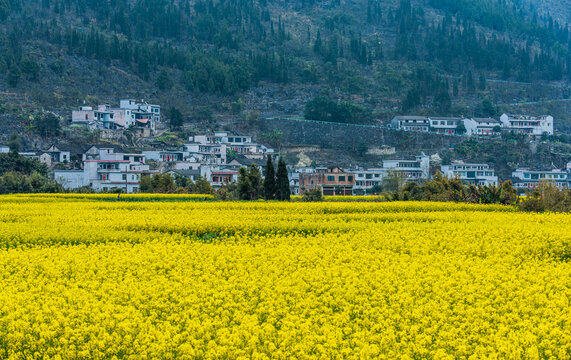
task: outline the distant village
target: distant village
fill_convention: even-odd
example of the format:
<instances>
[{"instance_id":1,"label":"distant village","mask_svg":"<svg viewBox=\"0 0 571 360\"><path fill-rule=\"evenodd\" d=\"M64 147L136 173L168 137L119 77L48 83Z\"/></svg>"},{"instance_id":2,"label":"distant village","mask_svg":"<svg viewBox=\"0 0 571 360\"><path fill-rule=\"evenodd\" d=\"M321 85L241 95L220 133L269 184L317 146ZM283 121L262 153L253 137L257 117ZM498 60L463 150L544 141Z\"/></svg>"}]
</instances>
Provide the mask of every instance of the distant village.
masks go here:
<instances>
[{"instance_id":1,"label":"distant village","mask_svg":"<svg viewBox=\"0 0 571 360\"><path fill-rule=\"evenodd\" d=\"M391 127L397 130L427 132L449 135L484 136L484 137L497 136L505 132L535 136L553 135L554 131L554 121L553 117L549 115L536 116L507 114L503 113L499 119L489 118L440 117L412 116L397 116L392 119L391 123Z\"/></svg>"},{"instance_id":2,"label":"distant village","mask_svg":"<svg viewBox=\"0 0 571 360\"><path fill-rule=\"evenodd\" d=\"M239 169L253 164L259 167L264 176L267 156L278 156L273 149L257 143L250 136L221 131L210 134L190 136L185 144L176 150L162 150L152 149L131 153L116 145L104 144L88 146L75 146L55 144L41 151L19 152L24 156L36 159L52 168L54 180L69 190L87 187L99 192L119 190L128 193L136 193L140 191L141 176L158 174L161 168L175 177L180 176L195 181L201 178L206 179L215 190L238 180ZM379 193L384 181L390 178L403 182L414 181L419 182L430 179L431 159L428 155L421 154L411 159L383 160L380 167L342 169L338 167L288 167L291 195L301 195L307 191L317 188L325 195L359 195ZM553 133L553 117L503 114L499 120L488 118L456 118L413 116L396 116L391 123L393 128L408 131L432 132L449 135L492 136L504 131L536 136ZM118 108L100 104L96 109L86 105L72 112L72 124L84 126L89 129L106 129L113 130L131 128L141 132L141 136L151 136L161 119L160 106L132 100L121 100ZM477 164L459 161L439 166L443 176L460 178L464 183L476 185L497 185L499 181L494 169L484 163ZM560 188L571 188L571 161L565 168L540 171L520 167L511 174L516 189L532 189L542 180L550 180ZM8 146L0 146L0 152L9 152ZM58 162L69 166L57 167Z\"/></svg>"}]
</instances>

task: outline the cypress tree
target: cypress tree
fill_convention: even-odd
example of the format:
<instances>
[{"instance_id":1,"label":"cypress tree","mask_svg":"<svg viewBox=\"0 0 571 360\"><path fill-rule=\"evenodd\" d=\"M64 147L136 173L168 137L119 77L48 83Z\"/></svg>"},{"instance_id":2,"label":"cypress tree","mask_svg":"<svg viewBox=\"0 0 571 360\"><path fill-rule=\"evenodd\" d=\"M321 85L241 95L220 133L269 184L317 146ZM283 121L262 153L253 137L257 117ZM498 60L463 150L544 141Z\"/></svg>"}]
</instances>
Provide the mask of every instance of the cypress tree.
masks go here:
<instances>
[{"instance_id":1,"label":"cypress tree","mask_svg":"<svg viewBox=\"0 0 571 360\"><path fill-rule=\"evenodd\" d=\"M283 201L285 200L290 201L290 194L289 179L286 164L283 158L279 158L278 167L276 177L277 182L276 187L276 199Z\"/></svg>"},{"instance_id":2,"label":"cypress tree","mask_svg":"<svg viewBox=\"0 0 571 360\"><path fill-rule=\"evenodd\" d=\"M267 200L274 200L276 197L276 186L275 171L271 156L269 154L267 158L266 170L266 174L264 180L264 198Z\"/></svg>"}]
</instances>

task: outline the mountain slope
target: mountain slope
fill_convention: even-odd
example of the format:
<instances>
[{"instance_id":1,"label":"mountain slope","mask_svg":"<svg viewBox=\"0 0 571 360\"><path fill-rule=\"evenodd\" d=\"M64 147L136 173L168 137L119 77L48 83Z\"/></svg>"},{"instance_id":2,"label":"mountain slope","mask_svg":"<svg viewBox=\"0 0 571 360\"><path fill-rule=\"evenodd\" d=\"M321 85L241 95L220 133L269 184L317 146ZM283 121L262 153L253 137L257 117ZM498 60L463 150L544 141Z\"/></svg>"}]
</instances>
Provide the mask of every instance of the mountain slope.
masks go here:
<instances>
[{"instance_id":1,"label":"mountain slope","mask_svg":"<svg viewBox=\"0 0 571 360\"><path fill-rule=\"evenodd\" d=\"M66 111L88 99L89 103L115 102L121 97L143 98L181 109L189 121L210 118L210 114L231 115L244 110L260 110L266 113L301 115L306 101L321 94L329 97L357 103L369 113L364 121L386 120L396 112L491 115L479 105L486 97L503 109L552 113L559 119L558 126L564 130L571 116L568 102L542 102L569 98L571 73L571 38L568 25L522 0L461 0L389 1L245 0L191 1L163 0L122 0L107 2L92 0L0 0L0 50L0 109L22 113L40 108ZM539 105L519 105L515 103L538 101Z\"/></svg>"}]
</instances>

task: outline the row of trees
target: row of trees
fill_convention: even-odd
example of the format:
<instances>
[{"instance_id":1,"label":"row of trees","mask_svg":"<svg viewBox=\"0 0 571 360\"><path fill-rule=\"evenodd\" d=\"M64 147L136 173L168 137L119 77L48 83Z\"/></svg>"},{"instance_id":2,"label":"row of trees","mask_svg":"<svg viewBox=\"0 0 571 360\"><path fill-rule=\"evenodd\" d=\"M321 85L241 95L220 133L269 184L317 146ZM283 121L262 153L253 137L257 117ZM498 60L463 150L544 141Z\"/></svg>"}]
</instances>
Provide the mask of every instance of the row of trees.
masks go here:
<instances>
[{"instance_id":1,"label":"row of trees","mask_svg":"<svg viewBox=\"0 0 571 360\"><path fill-rule=\"evenodd\" d=\"M290 199L290 193L288 173L285 161L282 158L278 161L277 172L274 166L271 156L268 156L266 170L266 176L263 178L259 167L253 163L249 168L243 167L239 169L238 183L229 183L215 191L205 178L199 178L194 182L186 177L179 175L172 176L171 174L156 174L152 176L146 175L141 177L139 190L144 193L180 193L203 194L214 194L217 199L224 200L245 200L252 201L260 199L286 201Z\"/></svg>"},{"instance_id":2,"label":"row of trees","mask_svg":"<svg viewBox=\"0 0 571 360\"><path fill-rule=\"evenodd\" d=\"M406 200L425 201L442 201L463 202L485 204L494 204L513 205L518 202L518 197L516 189L513 186L511 181L504 181L497 185L477 186L470 184L464 184L461 179L444 177L439 171L432 179L421 184L414 182L407 182L401 187L388 194L387 198L392 201Z\"/></svg>"},{"instance_id":3,"label":"row of trees","mask_svg":"<svg viewBox=\"0 0 571 360\"><path fill-rule=\"evenodd\" d=\"M273 164L271 156L268 155L265 176L262 180L262 175L259 167L253 164L248 168L240 167L237 188L238 196L240 200L249 200L251 201L261 199L269 200L288 201L290 197L289 179L285 162L282 157L278 162L277 172Z\"/></svg>"}]
</instances>

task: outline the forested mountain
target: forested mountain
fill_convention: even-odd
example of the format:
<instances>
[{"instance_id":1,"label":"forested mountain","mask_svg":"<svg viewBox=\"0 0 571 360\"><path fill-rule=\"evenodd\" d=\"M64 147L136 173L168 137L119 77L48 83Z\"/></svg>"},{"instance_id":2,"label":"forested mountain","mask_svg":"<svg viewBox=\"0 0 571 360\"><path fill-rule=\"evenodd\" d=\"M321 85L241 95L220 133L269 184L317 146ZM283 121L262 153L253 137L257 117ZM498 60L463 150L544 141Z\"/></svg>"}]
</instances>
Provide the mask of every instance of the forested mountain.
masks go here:
<instances>
[{"instance_id":1,"label":"forested mountain","mask_svg":"<svg viewBox=\"0 0 571 360\"><path fill-rule=\"evenodd\" d=\"M31 110L35 107L66 110L87 100L92 103L113 101L126 96L143 98L181 109L188 120L206 113L229 114L248 109L277 114L302 114L305 101L321 96L350 104L360 122L383 120L398 112L418 113L494 115L498 105L504 110L554 113L563 123L570 119L569 100L571 73L571 30L561 11L571 12L569 4L557 4L554 9L559 16L553 17L545 6L529 0L243 0L112 0L0 0L0 112ZM530 108L520 107L517 103L537 103ZM485 98L492 107L481 106Z\"/></svg>"}]
</instances>

